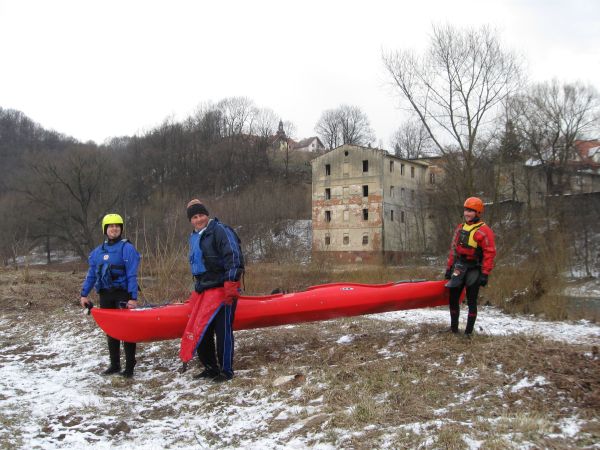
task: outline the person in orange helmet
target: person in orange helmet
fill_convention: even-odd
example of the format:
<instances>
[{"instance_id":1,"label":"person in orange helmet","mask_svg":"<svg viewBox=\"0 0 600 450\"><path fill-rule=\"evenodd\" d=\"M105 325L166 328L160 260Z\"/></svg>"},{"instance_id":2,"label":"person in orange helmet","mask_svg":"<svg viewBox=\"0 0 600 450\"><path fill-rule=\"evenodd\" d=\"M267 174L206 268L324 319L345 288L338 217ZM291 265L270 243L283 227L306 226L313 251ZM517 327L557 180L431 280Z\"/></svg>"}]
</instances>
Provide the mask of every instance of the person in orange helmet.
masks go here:
<instances>
[{"instance_id":1,"label":"person in orange helmet","mask_svg":"<svg viewBox=\"0 0 600 450\"><path fill-rule=\"evenodd\" d=\"M487 285L489 276L494 266L494 259L496 255L495 238L493 230L480 219L484 209L484 205L481 199L476 197L468 197L464 203L464 223L459 224L456 228L452 239L446 269L445 278L450 281L445 285L450 289L449 296L449 304L451 324L450 330L454 333L458 333L459 313L459 300L462 292L466 287L466 295L468 307L468 317L464 335L470 336L473 332L477 314L477 301L479 288Z\"/></svg>"}]
</instances>

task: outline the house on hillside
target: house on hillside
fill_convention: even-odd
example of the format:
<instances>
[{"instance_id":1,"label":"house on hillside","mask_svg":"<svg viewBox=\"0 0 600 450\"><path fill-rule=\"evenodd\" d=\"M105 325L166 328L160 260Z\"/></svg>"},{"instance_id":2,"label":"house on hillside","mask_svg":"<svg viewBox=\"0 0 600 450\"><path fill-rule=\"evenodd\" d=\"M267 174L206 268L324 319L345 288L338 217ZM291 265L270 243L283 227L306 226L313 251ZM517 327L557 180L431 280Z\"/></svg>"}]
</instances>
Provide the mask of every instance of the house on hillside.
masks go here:
<instances>
[{"instance_id":1,"label":"house on hillside","mask_svg":"<svg viewBox=\"0 0 600 450\"><path fill-rule=\"evenodd\" d=\"M322 151L326 148L324 146L318 137L310 137L297 142L293 139L287 136L284 128L283 121L280 120L277 131L274 135L270 137L269 144L272 149L275 150L287 151L292 150L296 152L308 152L313 153Z\"/></svg>"},{"instance_id":2,"label":"house on hillside","mask_svg":"<svg viewBox=\"0 0 600 450\"><path fill-rule=\"evenodd\" d=\"M543 161L539 158L529 158L524 164L521 162L499 168L499 200L513 200L526 203L534 207L542 206L549 196L558 195L570 195L600 193L600 140L576 140L574 144L574 150L570 158L562 162L551 160L550 151Z\"/></svg>"},{"instance_id":3,"label":"house on hillside","mask_svg":"<svg viewBox=\"0 0 600 450\"><path fill-rule=\"evenodd\" d=\"M325 147L318 137L310 137L293 144L293 148L295 151L316 152L320 152L325 150Z\"/></svg>"},{"instance_id":4,"label":"house on hillside","mask_svg":"<svg viewBox=\"0 0 600 450\"><path fill-rule=\"evenodd\" d=\"M351 145L343 145L312 160L312 199L313 255L329 257L344 261L395 261L407 254L427 250L428 244L426 237L430 233L432 225L427 209L427 194L436 183L436 167L429 162L403 159L389 154L381 149Z\"/></svg>"},{"instance_id":5,"label":"house on hillside","mask_svg":"<svg viewBox=\"0 0 600 450\"><path fill-rule=\"evenodd\" d=\"M572 175L570 179L570 189L571 193L591 193L600 192L600 142L599 140L575 141L576 157L570 163L570 171Z\"/></svg>"}]
</instances>

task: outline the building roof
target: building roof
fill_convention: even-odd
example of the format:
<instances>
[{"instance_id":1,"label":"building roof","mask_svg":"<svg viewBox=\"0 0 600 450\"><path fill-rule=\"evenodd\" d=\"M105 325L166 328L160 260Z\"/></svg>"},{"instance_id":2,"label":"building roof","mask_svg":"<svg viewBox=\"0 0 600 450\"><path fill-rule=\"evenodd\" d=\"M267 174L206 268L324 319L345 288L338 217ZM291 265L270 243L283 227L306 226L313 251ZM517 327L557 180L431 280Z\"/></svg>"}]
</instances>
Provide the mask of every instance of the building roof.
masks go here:
<instances>
[{"instance_id":1,"label":"building roof","mask_svg":"<svg viewBox=\"0 0 600 450\"><path fill-rule=\"evenodd\" d=\"M322 147L324 147L322 143L318 137L315 136L313 137L306 138L294 144L294 148L302 148L307 147L316 139Z\"/></svg>"},{"instance_id":2,"label":"building roof","mask_svg":"<svg viewBox=\"0 0 600 450\"><path fill-rule=\"evenodd\" d=\"M422 161L417 159L408 159L402 158L390 153L386 150L373 147L368 147L351 144L344 144L328 151L317 157L311 160L311 164L325 156L333 152L339 151L342 149L346 148L346 149L350 148L373 151L381 153L386 157L406 163L411 163L423 166L428 167L432 164L426 161Z\"/></svg>"},{"instance_id":3,"label":"building roof","mask_svg":"<svg viewBox=\"0 0 600 450\"><path fill-rule=\"evenodd\" d=\"M577 153L582 162L586 162L593 165L596 164L600 164L600 140L578 140L574 142Z\"/></svg>"},{"instance_id":4,"label":"building roof","mask_svg":"<svg viewBox=\"0 0 600 450\"><path fill-rule=\"evenodd\" d=\"M420 159L410 159L402 158L391 153L386 150L380 148L374 147L366 147L362 145L347 144L343 144L339 146L324 153L311 161L311 163L315 161L332 152L338 151L343 148L351 148L374 151L376 152L383 153L383 156L405 163L407 163L428 167L434 164L430 161L426 161L429 159L436 159L431 157Z\"/></svg>"}]
</instances>

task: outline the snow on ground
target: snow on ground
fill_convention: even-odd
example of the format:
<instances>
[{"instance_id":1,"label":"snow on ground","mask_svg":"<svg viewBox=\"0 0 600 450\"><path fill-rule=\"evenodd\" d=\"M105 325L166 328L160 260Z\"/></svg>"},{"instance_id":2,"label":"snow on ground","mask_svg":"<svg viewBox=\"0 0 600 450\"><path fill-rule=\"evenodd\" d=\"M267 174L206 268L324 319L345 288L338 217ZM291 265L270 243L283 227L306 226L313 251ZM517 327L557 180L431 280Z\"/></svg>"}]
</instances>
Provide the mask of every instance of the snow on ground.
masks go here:
<instances>
[{"instance_id":1,"label":"snow on ground","mask_svg":"<svg viewBox=\"0 0 600 450\"><path fill-rule=\"evenodd\" d=\"M498 309L490 306L479 306L476 327L476 332L491 335L508 335L522 333L530 335L538 335L548 339L560 341L572 344L600 344L600 325L584 320L576 322L552 322L537 319L533 316L513 316L505 314ZM372 316L376 319L390 321L399 320L417 325L423 323L437 323L444 324L449 323L447 308L435 308L393 312ZM463 308L461 312L461 322L463 329L466 319L466 312Z\"/></svg>"},{"instance_id":2,"label":"snow on ground","mask_svg":"<svg viewBox=\"0 0 600 450\"><path fill-rule=\"evenodd\" d=\"M310 448L326 450L334 448L329 444L319 442L319 434L309 434L304 438L294 437L292 433L314 418L318 421L319 406L284 403L275 394L256 389L238 389L234 397L215 403L214 399L222 395L222 385L207 384L176 374L177 358L161 359L161 354L177 355L177 341L144 344L143 353L133 382L116 377L106 378L98 374L99 363L105 359L104 336L89 318L81 316L69 321L57 322L51 331L36 333L23 322L16 324L4 317L0 317L0 329L5 346L0 346L0 408L4 422L0 428L0 448L52 448L138 449L189 448L258 448L279 449ZM573 323L543 321L530 317L511 317L492 307L481 307L477 324L477 332L494 335L520 333L540 335L550 339L579 344L600 344L600 326L584 321ZM370 316L371 320L396 321L411 324L448 323L448 314L446 308L394 312ZM542 386L546 381L541 377L529 379L525 377L512 388L518 390L533 386ZM431 423L415 423L412 432L435 434L438 425ZM576 433L579 426L575 418L567 418L560 428L563 434ZM281 421L280 431L265 435L266 422ZM27 348L11 338L29 333L30 342ZM148 396L148 386L156 385L162 388L157 395ZM352 343L353 336L343 335L336 341L341 344ZM480 443L469 438L468 448L479 448ZM172 411L168 419L162 414L152 417L156 411ZM277 384L289 383L293 377L276 379ZM212 410L206 410L206 399L211 399ZM463 327L466 314L462 312Z\"/></svg>"},{"instance_id":3,"label":"snow on ground","mask_svg":"<svg viewBox=\"0 0 600 450\"><path fill-rule=\"evenodd\" d=\"M564 294L568 296L574 297L591 298L595 299L600 300L600 279L596 278L594 279L581 281L577 280L565 289Z\"/></svg>"}]
</instances>

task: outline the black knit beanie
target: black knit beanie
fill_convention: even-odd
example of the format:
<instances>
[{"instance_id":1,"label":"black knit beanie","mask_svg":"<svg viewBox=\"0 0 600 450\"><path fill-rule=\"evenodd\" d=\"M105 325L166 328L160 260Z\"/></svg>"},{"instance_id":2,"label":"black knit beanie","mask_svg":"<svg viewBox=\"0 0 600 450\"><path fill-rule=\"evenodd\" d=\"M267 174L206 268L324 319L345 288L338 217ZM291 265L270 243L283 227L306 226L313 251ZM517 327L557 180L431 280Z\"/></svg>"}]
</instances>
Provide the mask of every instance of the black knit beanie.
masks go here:
<instances>
[{"instance_id":1,"label":"black knit beanie","mask_svg":"<svg viewBox=\"0 0 600 450\"><path fill-rule=\"evenodd\" d=\"M187 216L190 221L192 217L197 214L203 214L209 217L209 213L205 206L201 203L191 203L187 208Z\"/></svg>"}]
</instances>

